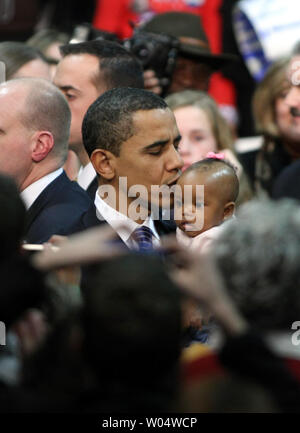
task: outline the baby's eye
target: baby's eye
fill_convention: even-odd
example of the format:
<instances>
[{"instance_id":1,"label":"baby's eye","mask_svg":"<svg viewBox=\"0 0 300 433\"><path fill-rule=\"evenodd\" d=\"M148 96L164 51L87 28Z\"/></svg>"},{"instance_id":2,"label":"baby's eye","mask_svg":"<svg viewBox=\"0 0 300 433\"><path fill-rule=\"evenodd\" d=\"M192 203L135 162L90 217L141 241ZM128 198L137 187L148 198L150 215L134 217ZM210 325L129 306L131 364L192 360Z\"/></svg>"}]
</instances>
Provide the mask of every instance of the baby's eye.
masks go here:
<instances>
[{"instance_id":1,"label":"baby's eye","mask_svg":"<svg viewBox=\"0 0 300 433\"><path fill-rule=\"evenodd\" d=\"M196 206L197 208L201 208L204 207L204 202L202 201L200 202L196 202Z\"/></svg>"}]
</instances>

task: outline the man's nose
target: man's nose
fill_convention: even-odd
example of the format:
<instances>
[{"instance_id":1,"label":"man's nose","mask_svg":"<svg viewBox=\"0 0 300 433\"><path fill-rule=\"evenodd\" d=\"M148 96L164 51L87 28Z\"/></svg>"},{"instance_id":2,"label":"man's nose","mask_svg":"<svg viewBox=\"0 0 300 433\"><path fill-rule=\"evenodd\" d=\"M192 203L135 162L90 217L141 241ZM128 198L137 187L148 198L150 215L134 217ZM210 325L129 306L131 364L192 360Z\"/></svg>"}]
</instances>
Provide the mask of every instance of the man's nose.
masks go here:
<instances>
[{"instance_id":1,"label":"man's nose","mask_svg":"<svg viewBox=\"0 0 300 433\"><path fill-rule=\"evenodd\" d=\"M173 147L170 153L167 166L168 171L175 170L173 169L179 170L183 167L184 163L183 160L178 151L175 147Z\"/></svg>"}]
</instances>

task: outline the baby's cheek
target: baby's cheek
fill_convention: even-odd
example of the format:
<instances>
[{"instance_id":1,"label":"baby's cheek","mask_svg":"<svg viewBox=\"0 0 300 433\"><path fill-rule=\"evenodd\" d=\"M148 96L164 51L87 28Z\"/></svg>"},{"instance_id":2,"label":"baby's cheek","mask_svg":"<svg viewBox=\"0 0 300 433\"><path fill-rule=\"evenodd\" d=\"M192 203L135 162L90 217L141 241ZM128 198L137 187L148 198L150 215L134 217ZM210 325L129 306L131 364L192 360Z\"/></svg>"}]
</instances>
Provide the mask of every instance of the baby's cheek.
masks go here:
<instances>
[{"instance_id":1,"label":"baby's cheek","mask_svg":"<svg viewBox=\"0 0 300 433\"><path fill-rule=\"evenodd\" d=\"M188 206L184 207L183 212L184 213L183 215L185 220L191 223L193 223L196 221L197 217L197 212L198 212L197 208L193 205L192 206Z\"/></svg>"},{"instance_id":2,"label":"baby's cheek","mask_svg":"<svg viewBox=\"0 0 300 433\"><path fill-rule=\"evenodd\" d=\"M194 222L197 227L201 230L203 227L205 215L205 210L204 206L200 206L202 207L198 207L195 211L195 218Z\"/></svg>"}]
</instances>

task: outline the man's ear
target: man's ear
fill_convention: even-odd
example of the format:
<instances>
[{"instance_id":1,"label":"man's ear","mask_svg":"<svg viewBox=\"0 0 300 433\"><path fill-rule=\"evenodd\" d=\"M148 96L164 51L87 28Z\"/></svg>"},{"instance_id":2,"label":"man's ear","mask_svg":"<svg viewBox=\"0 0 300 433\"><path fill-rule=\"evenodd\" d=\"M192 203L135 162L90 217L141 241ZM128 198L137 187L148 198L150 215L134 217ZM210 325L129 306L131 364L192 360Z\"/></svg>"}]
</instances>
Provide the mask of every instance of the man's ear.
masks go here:
<instances>
[{"instance_id":1,"label":"man's ear","mask_svg":"<svg viewBox=\"0 0 300 433\"><path fill-rule=\"evenodd\" d=\"M33 135L32 140L32 160L35 162L39 162L46 158L47 156L53 148L54 146L54 139L52 134L48 131L38 131Z\"/></svg>"},{"instance_id":2,"label":"man's ear","mask_svg":"<svg viewBox=\"0 0 300 433\"><path fill-rule=\"evenodd\" d=\"M233 202L229 202L225 204L223 214L223 220L225 220L233 216L234 215L235 207L235 203Z\"/></svg>"},{"instance_id":3,"label":"man's ear","mask_svg":"<svg viewBox=\"0 0 300 433\"><path fill-rule=\"evenodd\" d=\"M90 159L96 172L103 178L107 180L111 180L115 177L116 173L115 166L115 155L108 151L103 149L95 149L92 154L91 153Z\"/></svg>"}]
</instances>

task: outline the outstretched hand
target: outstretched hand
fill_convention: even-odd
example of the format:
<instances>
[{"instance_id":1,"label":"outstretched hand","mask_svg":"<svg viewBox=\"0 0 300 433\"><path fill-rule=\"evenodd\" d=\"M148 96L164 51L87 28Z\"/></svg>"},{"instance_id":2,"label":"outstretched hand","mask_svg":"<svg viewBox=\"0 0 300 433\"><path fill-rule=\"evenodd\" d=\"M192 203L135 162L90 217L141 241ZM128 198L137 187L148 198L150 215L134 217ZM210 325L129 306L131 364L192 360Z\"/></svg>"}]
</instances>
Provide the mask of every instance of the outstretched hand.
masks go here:
<instances>
[{"instance_id":1,"label":"outstretched hand","mask_svg":"<svg viewBox=\"0 0 300 433\"><path fill-rule=\"evenodd\" d=\"M82 265L107 259L123 254L127 251L119 243L115 242L117 238L116 232L109 226L105 225L106 226L97 227L89 229L81 233L71 236L60 243L60 247L55 250L51 249L45 249L43 252L35 254L32 259L35 266L43 271L47 271L61 267Z\"/></svg>"}]
</instances>

